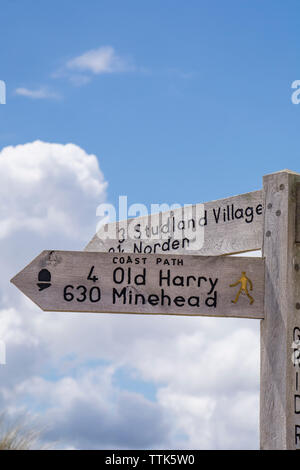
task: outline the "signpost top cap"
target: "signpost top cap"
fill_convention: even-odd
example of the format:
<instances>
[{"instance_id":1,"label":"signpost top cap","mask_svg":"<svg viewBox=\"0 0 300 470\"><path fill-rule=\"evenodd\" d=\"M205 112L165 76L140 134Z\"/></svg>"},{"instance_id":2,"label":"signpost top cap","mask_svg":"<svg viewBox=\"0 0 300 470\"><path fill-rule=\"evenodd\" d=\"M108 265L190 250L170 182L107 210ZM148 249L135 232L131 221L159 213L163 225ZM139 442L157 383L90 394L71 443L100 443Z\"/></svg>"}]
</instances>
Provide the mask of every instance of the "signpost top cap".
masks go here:
<instances>
[{"instance_id":1,"label":"signpost top cap","mask_svg":"<svg viewBox=\"0 0 300 470\"><path fill-rule=\"evenodd\" d=\"M267 176L274 175L282 173L286 173L295 175L299 175L299 173L288 169L283 169L285 170L281 170L276 172L269 173L268 175L264 175Z\"/></svg>"}]
</instances>

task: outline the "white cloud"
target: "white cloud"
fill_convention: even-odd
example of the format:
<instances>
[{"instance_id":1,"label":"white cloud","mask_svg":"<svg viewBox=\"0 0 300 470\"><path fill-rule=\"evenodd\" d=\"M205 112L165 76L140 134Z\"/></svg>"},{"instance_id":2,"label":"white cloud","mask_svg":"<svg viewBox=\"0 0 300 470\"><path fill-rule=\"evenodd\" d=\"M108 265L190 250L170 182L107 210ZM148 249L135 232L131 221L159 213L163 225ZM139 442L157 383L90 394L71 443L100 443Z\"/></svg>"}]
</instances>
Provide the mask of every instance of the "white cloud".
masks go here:
<instances>
[{"instance_id":1,"label":"white cloud","mask_svg":"<svg viewBox=\"0 0 300 470\"><path fill-rule=\"evenodd\" d=\"M60 95L47 89L48 88L40 88L35 90L31 90L27 88L20 87L15 90L15 94L33 99L59 99Z\"/></svg>"},{"instance_id":2,"label":"white cloud","mask_svg":"<svg viewBox=\"0 0 300 470\"><path fill-rule=\"evenodd\" d=\"M73 144L63 145L36 141L31 143L14 147L7 147L0 151L0 219L0 239L5 238L13 233L25 231L45 236L50 233L66 234L70 237L78 238L79 234L84 232L87 224L94 220L94 212L96 204L104 200L106 185L95 156L86 154L81 148Z\"/></svg>"},{"instance_id":3,"label":"white cloud","mask_svg":"<svg viewBox=\"0 0 300 470\"><path fill-rule=\"evenodd\" d=\"M99 448L99 442L102 448L116 448L120 449L128 447L142 448L154 444L158 445L165 438L168 431L168 426L160 416L163 411L159 404L152 403L139 394L116 388L112 382L114 369L110 367L94 367L93 370L83 371L81 375L76 378L66 376L54 382L48 381L38 377L26 380L16 389L16 395L21 397L31 395L40 407L46 407L44 420L48 422L46 438L51 441L57 441L58 447L63 448L66 444L78 448ZM145 430L145 422L148 426Z\"/></svg>"},{"instance_id":4,"label":"white cloud","mask_svg":"<svg viewBox=\"0 0 300 470\"><path fill-rule=\"evenodd\" d=\"M68 69L83 71L88 71L98 75L106 73L112 73L125 72L131 70L133 68L127 60L118 56L113 47L109 46L103 46L96 49L90 50L81 55L74 58L68 61L66 65Z\"/></svg>"},{"instance_id":5,"label":"white cloud","mask_svg":"<svg viewBox=\"0 0 300 470\"><path fill-rule=\"evenodd\" d=\"M81 86L90 82L94 75L113 74L137 71L144 72L143 68L137 68L129 57L123 57L119 55L113 47L108 45L109 46L102 46L98 48L89 50L80 55L70 59L51 75L54 79L61 78L67 78L74 86Z\"/></svg>"},{"instance_id":6,"label":"white cloud","mask_svg":"<svg viewBox=\"0 0 300 470\"><path fill-rule=\"evenodd\" d=\"M61 145L37 141L32 143L2 149L0 153L0 236L1 267L0 278L0 337L7 345L7 364L0 367L0 407L14 412L25 409L36 415L47 430L45 438L61 448L253 448L258 444L259 323L251 320L204 318L86 314L41 312L36 306L9 284L9 279L27 264L43 249L82 249L93 234L96 222L95 209L105 198L106 184L95 155L90 155L74 144Z\"/></svg>"}]
</instances>

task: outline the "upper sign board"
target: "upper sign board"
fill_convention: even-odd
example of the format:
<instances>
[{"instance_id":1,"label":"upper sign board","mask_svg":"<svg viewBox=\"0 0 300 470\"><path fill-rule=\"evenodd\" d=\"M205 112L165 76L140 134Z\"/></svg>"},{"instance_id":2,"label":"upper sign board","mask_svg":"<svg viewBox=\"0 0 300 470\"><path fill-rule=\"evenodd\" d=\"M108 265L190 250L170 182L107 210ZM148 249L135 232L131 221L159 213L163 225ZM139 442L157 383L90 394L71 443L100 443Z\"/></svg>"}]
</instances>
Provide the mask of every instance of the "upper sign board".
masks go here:
<instances>
[{"instance_id":1,"label":"upper sign board","mask_svg":"<svg viewBox=\"0 0 300 470\"><path fill-rule=\"evenodd\" d=\"M216 316L250 318L264 318L264 259L249 257L213 257L162 255L146 255L61 251L44 251L12 279L13 283L26 295L44 310L53 311L154 314L163 314Z\"/></svg>"},{"instance_id":2,"label":"upper sign board","mask_svg":"<svg viewBox=\"0 0 300 470\"><path fill-rule=\"evenodd\" d=\"M237 196L181 208L174 210L102 225L84 250L96 252L131 253L142 255L166 253L213 256L245 252L262 249L263 201L262 190Z\"/></svg>"}]
</instances>

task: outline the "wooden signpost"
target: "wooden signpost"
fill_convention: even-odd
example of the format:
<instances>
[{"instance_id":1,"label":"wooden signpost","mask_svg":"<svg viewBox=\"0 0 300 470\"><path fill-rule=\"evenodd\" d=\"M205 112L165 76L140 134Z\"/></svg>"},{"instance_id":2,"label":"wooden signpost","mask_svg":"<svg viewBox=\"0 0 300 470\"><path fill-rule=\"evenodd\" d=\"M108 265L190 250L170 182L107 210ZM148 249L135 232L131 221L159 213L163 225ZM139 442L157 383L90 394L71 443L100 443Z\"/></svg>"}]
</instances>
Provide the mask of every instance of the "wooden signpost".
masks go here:
<instances>
[{"instance_id":1,"label":"wooden signpost","mask_svg":"<svg viewBox=\"0 0 300 470\"><path fill-rule=\"evenodd\" d=\"M192 206L187 206L169 211L103 225L85 248L86 251L122 252L128 252L137 254L166 253L199 255L210 256L244 252L261 249L262 243L263 211L263 191L256 191L237 196L196 205Z\"/></svg>"},{"instance_id":2,"label":"wooden signpost","mask_svg":"<svg viewBox=\"0 0 300 470\"><path fill-rule=\"evenodd\" d=\"M208 203L191 206L183 212L179 209L150 217L141 217L101 227L83 252L44 251L24 269L12 279L13 283L44 310L115 313L198 315L261 319L261 379L260 402L260 433L261 449L300 449L300 174L285 170L264 177L263 190ZM263 258L218 256L262 249Z\"/></svg>"},{"instance_id":3,"label":"wooden signpost","mask_svg":"<svg viewBox=\"0 0 300 470\"><path fill-rule=\"evenodd\" d=\"M265 318L261 323L261 366L260 413L260 437L262 449L300 449L300 346L298 342L300 338L300 246L297 242L297 236L300 220L298 216L299 208L297 194L297 188L300 181L300 175L289 171L284 171L264 177L264 204L265 210L264 223L263 254L266 269L265 278Z\"/></svg>"},{"instance_id":4,"label":"wooden signpost","mask_svg":"<svg viewBox=\"0 0 300 470\"><path fill-rule=\"evenodd\" d=\"M264 275L264 262L261 258L231 257L202 257L194 256L150 255L137 256L132 254L120 255L121 254L62 251L44 251L23 270L12 279L12 283L44 310L113 313L165 314L221 316L263 319Z\"/></svg>"}]
</instances>

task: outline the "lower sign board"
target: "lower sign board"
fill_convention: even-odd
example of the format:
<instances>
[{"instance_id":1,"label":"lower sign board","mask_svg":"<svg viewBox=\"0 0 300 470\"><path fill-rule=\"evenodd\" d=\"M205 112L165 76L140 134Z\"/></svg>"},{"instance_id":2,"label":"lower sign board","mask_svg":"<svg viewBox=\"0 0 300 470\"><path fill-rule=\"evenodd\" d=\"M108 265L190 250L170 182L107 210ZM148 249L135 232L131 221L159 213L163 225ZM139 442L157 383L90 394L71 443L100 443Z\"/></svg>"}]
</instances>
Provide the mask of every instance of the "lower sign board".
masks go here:
<instances>
[{"instance_id":1,"label":"lower sign board","mask_svg":"<svg viewBox=\"0 0 300 470\"><path fill-rule=\"evenodd\" d=\"M249 257L219 257L160 255L143 255L64 251L44 251L10 281L45 311L95 312L104 313L168 314L236 317L262 319L264 310L264 259Z\"/></svg>"}]
</instances>

